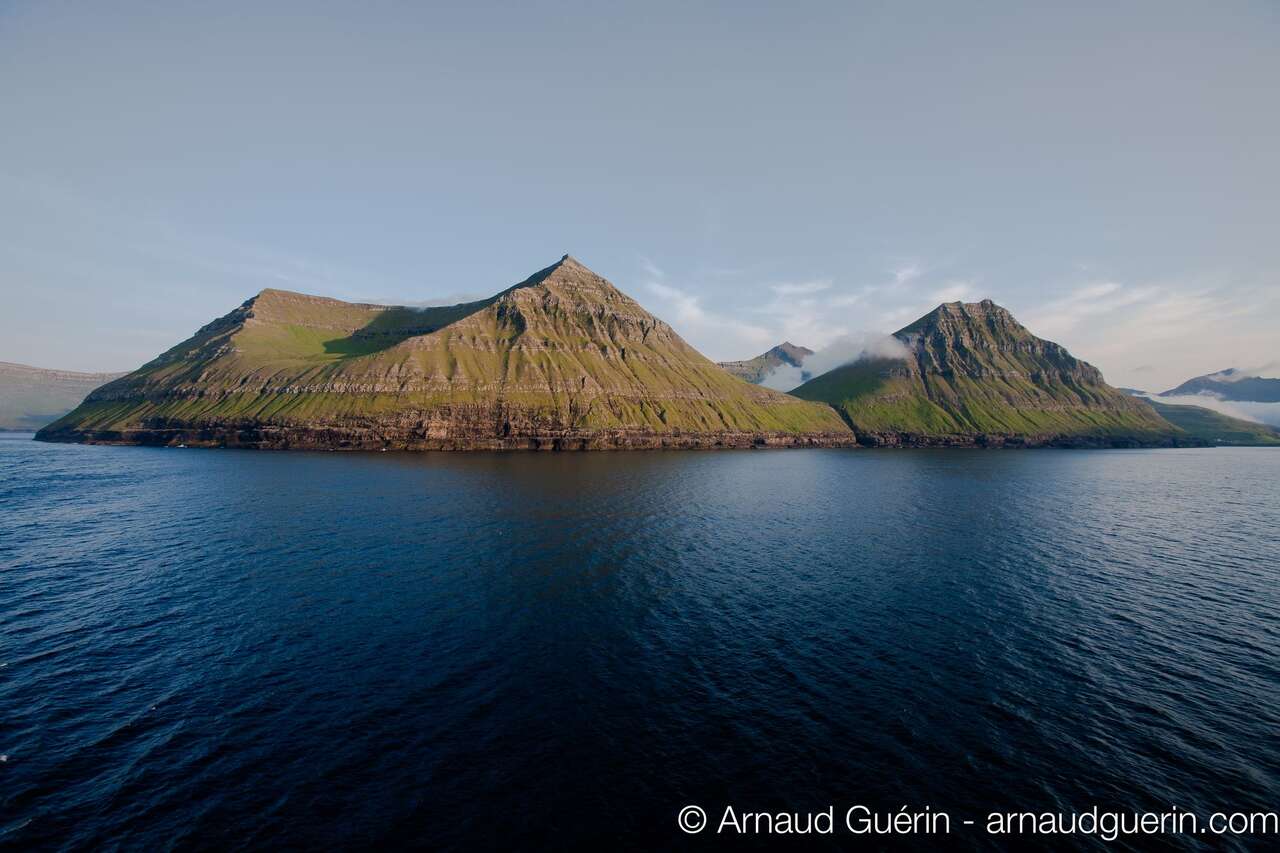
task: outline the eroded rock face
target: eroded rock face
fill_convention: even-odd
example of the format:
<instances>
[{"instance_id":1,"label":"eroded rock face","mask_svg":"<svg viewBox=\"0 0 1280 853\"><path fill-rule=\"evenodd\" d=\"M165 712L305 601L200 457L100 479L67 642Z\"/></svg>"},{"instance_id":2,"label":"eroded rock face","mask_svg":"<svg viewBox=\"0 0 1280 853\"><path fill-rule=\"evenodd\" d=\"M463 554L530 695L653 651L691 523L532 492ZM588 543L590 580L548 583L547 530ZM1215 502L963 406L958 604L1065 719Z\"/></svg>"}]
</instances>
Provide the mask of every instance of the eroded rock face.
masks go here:
<instances>
[{"instance_id":1,"label":"eroded rock face","mask_svg":"<svg viewBox=\"0 0 1280 853\"><path fill-rule=\"evenodd\" d=\"M894 334L903 347L901 358L870 357L838 368L809 381L790 393L804 399L827 402L839 409L863 445L878 446L1069 446L1073 447L1164 446L1196 442L1156 415L1151 408L1106 384L1100 372L1055 343L1036 337L1001 307L987 300L977 303L946 303Z\"/></svg>"},{"instance_id":2,"label":"eroded rock face","mask_svg":"<svg viewBox=\"0 0 1280 853\"><path fill-rule=\"evenodd\" d=\"M1106 387L1101 373L1093 366L1075 358L1061 345L1034 336L1014 318L1009 311L989 300L976 303L945 303L925 317L900 331L896 335L915 356L912 366L921 374L936 374L944 377L963 376L979 379L1020 378L1041 385L1054 382Z\"/></svg>"},{"instance_id":3,"label":"eroded rock face","mask_svg":"<svg viewBox=\"0 0 1280 853\"><path fill-rule=\"evenodd\" d=\"M743 431L660 432L636 428L583 429L556 418L507 406L459 405L374 418L350 418L339 421L304 424L281 424L255 420L202 422L158 417L147 419L138 426L117 430L79 430L73 433L50 432L46 440L114 444L271 449L398 450L518 450L665 449L727 449L805 447L852 447L858 444L849 430L826 432Z\"/></svg>"},{"instance_id":4,"label":"eroded rock face","mask_svg":"<svg viewBox=\"0 0 1280 853\"><path fill-rule=\"evenodd\" d=\"M455 449L655 447L721 447L854 444L852 432L831 408L749 385L728 376L627 295L569 256L487 300L442 308L418 309L356 304L269 289L138 370L95 391L81 407L37 436L49 440L265 447Z\"/></svg>"},{"instance_id":5,"label":"eroded rock face","mask_svg":"<svg viewBox=\"0 0 1280 853\"><path fill-rule=\"evenodd\" d=\"M102 444L236 448L276 450L395 450L414 451L437 450L539 450L572 451L592 450L733 449L853 447L858 445L850 433L663 433L621 430L542 432L536 434L496 435L484 429L469 433L453 424L447 432L424 429L393 430L381 423L366 427L287 427L249 423L239 427L227 423L203 428L187 425L171 429L160 426L122 431L83 431L71 436L53 433L44 440Z\"/></svg>"}]
</instances>

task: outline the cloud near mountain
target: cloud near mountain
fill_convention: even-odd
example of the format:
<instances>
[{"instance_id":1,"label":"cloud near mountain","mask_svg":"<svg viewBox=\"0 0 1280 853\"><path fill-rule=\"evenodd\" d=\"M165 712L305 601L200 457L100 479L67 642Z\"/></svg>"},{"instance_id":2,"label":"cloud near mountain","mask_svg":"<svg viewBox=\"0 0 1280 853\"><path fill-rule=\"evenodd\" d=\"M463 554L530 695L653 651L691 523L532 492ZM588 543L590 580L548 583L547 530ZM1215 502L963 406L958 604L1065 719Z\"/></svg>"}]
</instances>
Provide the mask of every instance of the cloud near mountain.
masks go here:
<instances>
[{"instance_id":1,"label":"cloud near mountain","mask_svg":"<svg viewBox=\"0 0 1280 853\"><path fill-rule=\"evenodd\" d=\"M391 449L559 449L851 444L854 435L833 408L739 381L701 355L664 322L569 255L496 295L474 302L429 309L354 303L269 288L130 374L93 392L75 411L41 431L40 437L52 440L229 446Z\"/></svg>"},{"instance_id":2,"label":"cloud near mountain","mask_svg":"<svg viewBox=\"0 0 1280 853\"><path fill-rule=\"evenodd\" d=\"M891 335L865 332L838 337L834 342L805 358L801 366L780 364L759 383L774 390L789 391L801 385L811 377L866 359L907 359L911 354L904 343Z\"/></svg>"},{"instance_id":3,"label":"cloud near mountain","mask_svg":"<svg viewBox=\"0 0 1280 853\"><path fill-rule=\"evenodd\" d=\"M874 268L834 275L820 268L763 272L741 270L709 272L648 267L645 275L654 283L655 309L707 354L719 361L742 359L786 339L820 350L835 347L840 339L896 329L942 303L992 298L1010 307L1034 333L1088 356L1112 382L1130 387L1165 388L1215 363L1262 364L1275 359L1273 318L1280 307L1280 290L1267 280L1235 281L1222 274L1189 275L1174 280L1112 274L1083 267L1063 274L1032 272L1047 283L1033 288L1020 287L1020 281L999 281L956 260L914 258L885 262ZM769 384L780 388L795 378L784 371Z\"/></svg>"},{"instance_id":4,"label":"cloud near mountain","mask_svg":"<svg viewBox=\"0 0 1280 853\"><path fill-rule=\"evenodd\" d=\"M1230 368L1195 377L1157 395L1141 392L1143 396L1168 404L1200 406L1227 416L1280 427L1280 379L1270 375L1280 366L1280 362L1273 361L1255 368Z\"/></svg>"},{"instance_id":5,"label":"cloud near mountain","mask_svg":"<svg viewBox=\"0 0 1280 853\"><path fill-rule=\"evenodd\" d=\"M1280 427L1280 403L1273 403L1250 401L1232 401L1224 400L1210 393L1193 394L1159 395L1143 394L1144 397L1172 405L1186 405L1202 407L1235 418Z\"/></svg>"}]
</instances>

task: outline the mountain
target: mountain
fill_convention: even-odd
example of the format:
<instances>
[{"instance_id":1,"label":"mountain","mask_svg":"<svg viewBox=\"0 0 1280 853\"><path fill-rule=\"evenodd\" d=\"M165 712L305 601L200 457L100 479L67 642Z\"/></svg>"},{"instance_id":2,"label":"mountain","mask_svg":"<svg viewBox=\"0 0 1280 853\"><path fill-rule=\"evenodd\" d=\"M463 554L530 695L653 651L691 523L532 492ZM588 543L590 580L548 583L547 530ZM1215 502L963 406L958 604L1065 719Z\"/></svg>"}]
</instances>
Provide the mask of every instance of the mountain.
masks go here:
<instances>
[{"instance_id":1,"label":"mountain","mask_svg":"<svg viewBox=\"0 0 1280 853\"><path fill-rule=\"evenodd\" d=\"M568 256L488 299L448 307L419 309L352 303L267 289L138 370L96 390L80 407L36 435L43 440L288 448L443 449L689 447L851 444L853 435L833 409L739 381L692 348L669 327L601 277Z\"/></svg>"},{"instance_id":2,"label":"mountain","mask_svg":"<svg viewBox=\"0 0 1280 853\"><path fill-rule=\"evenodd\" d=\"M1193 378L1172 389L1160 393L1159 396L1168 397L1201 394L1209 394L1222 400L1270 403L1280 403L1280 379L1254 376L1235 368L1230 368L1218 372Z\"/></svg>"},{"instance_id":3,"label":"mountain","mask_svg":"<svg viewBox=\"0 0 1280 853\"><path fill-rule=\"evenodd\" d=\"M1280 430L1265 424L1235 418L1203 407L1187 405L1173 405L1150 398L1142 398L1153 407L1159 415L1191 436L1216 445L1241 446L1280 446Z\"/></svg>"},{"instance_id":4,"label":"mountain","mask_svg":"<svg viewBox=\"0 0 1280 853\"><path fill-rule=\"evenodd\" d=\"M733 375L750 383L757 384L762 382L779 367L786 366L798 368L802 366L806 358L814 354L812 350L788 342L784 342L749 360L718 362L719 366Z\"/></svg>"},{"instance_id":5,"label":"mountain","mask_svg":"<svg viewBox=\"0 0 1280 853\"><path fill-rule=\"evenodd\" d=\"M94 389L124 374L118 373L87 373L46 369L8 362L0 362L0 430L37 430L71 411Z\"/></svg>"},{"instance_id":6,"label":"mountain","mask_svg":"<svg viewBox=\"0 0 1280 853\"><path fill-rule=\"evenodd\" d=\"M1133 446L1174 444L1190 439L1159 417L1151 407L1107 385L1096 368L1071 356L1062 346L1034 336L1006 310L987 299L979 303L947 302L894 334L907 350L907 358L868 358L824 373L790 392L801 399L828 402L841 412L864 445L899 445Z\"/></svg>"}]
</instances>

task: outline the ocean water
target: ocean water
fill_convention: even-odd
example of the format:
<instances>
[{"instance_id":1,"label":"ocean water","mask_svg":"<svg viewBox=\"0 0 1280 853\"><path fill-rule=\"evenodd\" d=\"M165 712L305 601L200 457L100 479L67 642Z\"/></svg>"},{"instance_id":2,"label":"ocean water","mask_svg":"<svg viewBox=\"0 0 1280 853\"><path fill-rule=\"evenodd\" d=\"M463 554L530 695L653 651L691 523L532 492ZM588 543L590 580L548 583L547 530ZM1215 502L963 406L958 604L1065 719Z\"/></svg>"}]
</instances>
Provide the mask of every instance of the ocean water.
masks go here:
<instances>
[{"instance_id":1,"label":"ocean water","mask_svg":"<svg viewBox=\"0 0 1280 853\"><path fill-rule=\"evenodd\" d=\"M1101 809L1208 812L1280 809L1280 452L1263 449L1104 451L793 451L555 454L392 454L284 453L45 445L12 435L0 439L0 847L133 849L411 846L432 849L707 849L718 839L681 833L676 813L696 803L717 823L722 810L931 809L978 821L977 829L954 825L948 844L981 848L1011 843L979 832L989 811ZM1177 837L1154 841L1172 847L1265 847L1260 839ZM779 840L719 837L720 844L745 850ZM850 846L847 834L787 846Z\"/></svg>"}]
</instances>

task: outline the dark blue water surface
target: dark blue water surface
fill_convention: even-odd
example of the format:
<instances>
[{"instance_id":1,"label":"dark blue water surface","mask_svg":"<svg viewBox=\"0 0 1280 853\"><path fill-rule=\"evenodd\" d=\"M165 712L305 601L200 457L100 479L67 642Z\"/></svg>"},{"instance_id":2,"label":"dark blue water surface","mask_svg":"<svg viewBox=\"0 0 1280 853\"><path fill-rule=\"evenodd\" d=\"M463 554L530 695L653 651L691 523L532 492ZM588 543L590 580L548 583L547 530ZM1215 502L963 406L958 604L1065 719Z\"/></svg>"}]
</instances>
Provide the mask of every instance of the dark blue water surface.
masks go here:
<instances>
[{"instance_id":1,"label":"dark blue water surface","mask_svg":"<svg viewBox=\"0 0 1280 853\"><path fill-rule=\"evenodd\" d=\"M106 846L132 849L398 845L431 848L670 848L711 842L681 835L674 818L682 806L807 810L863 803L880 810L927 806L981 821L989 811L1104 808L1202 811L1280 809L1280 452L1263 449L1120 451L806 451L553 454L324 454L66 446L0 439L0 784L0 844L17 848ZM992 846L980 832L955 827L952 843Z\"/></svg>"}]
</instances>

